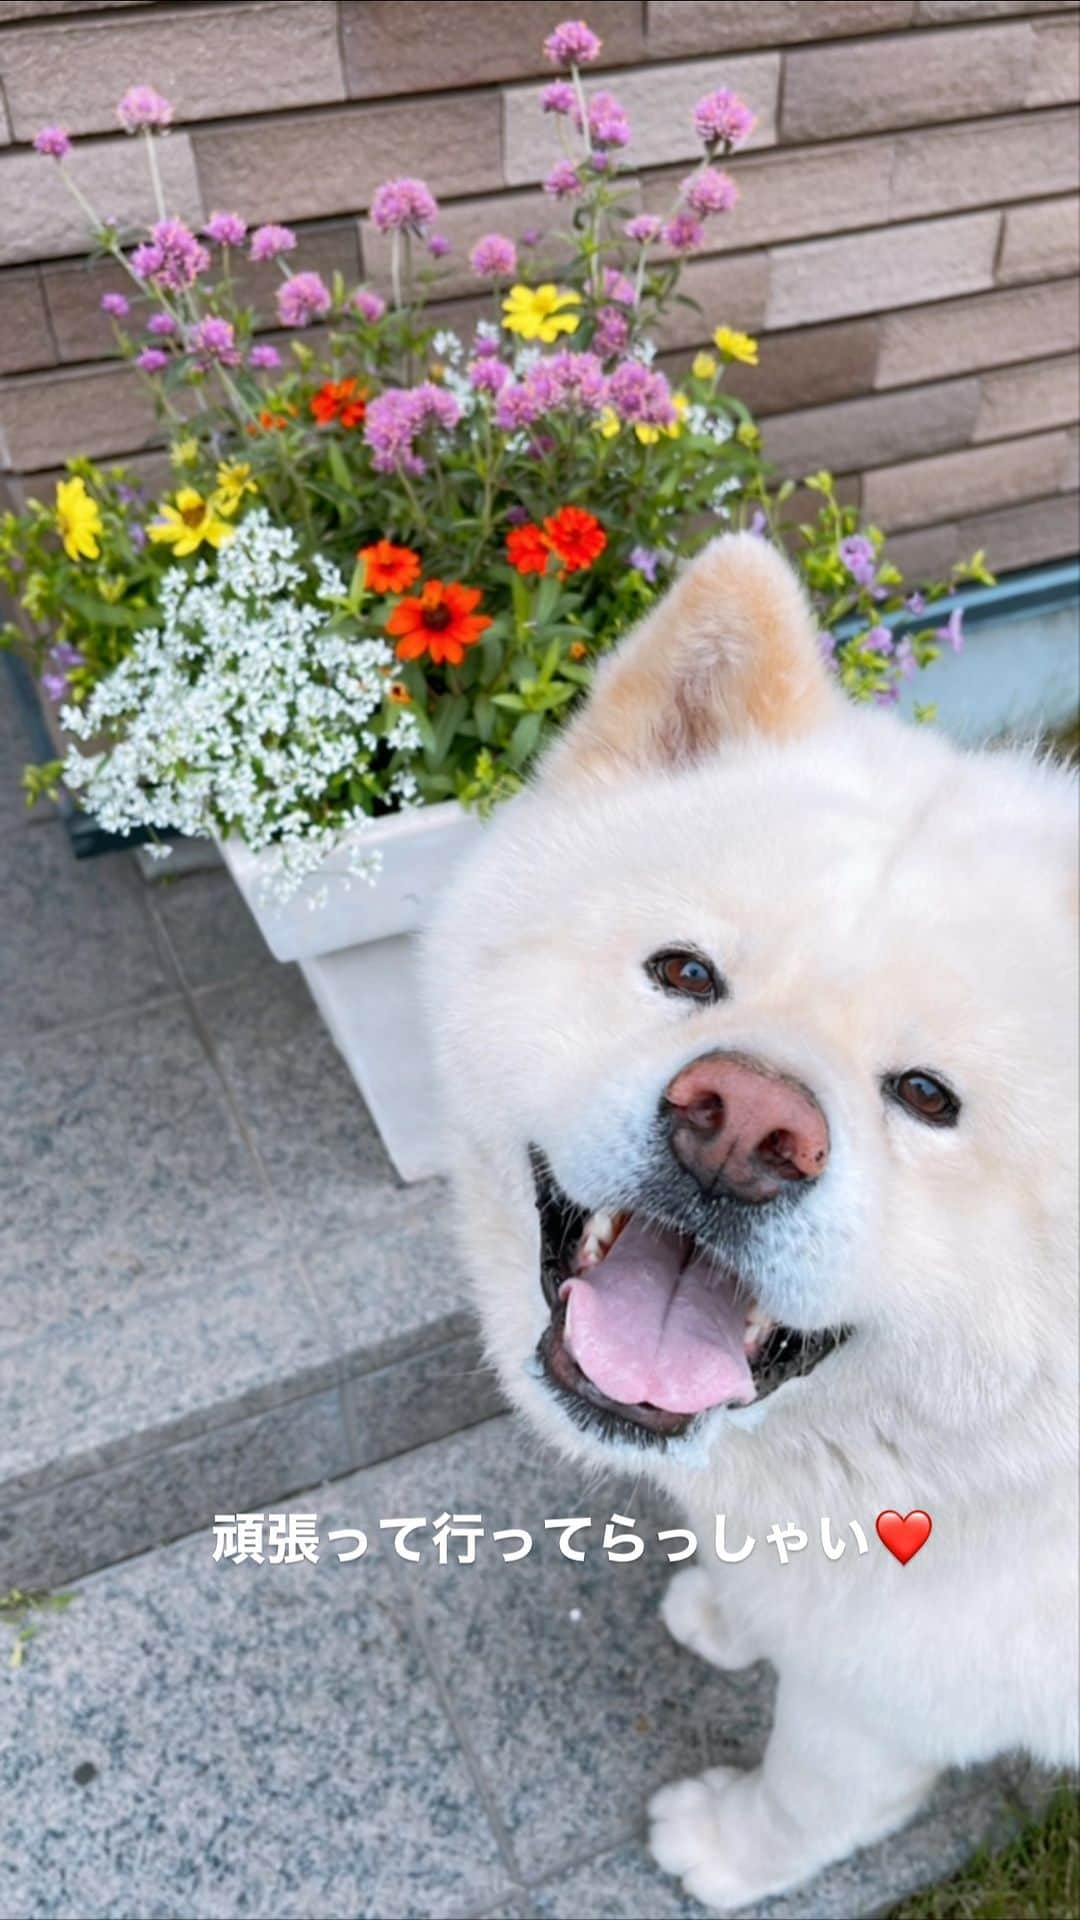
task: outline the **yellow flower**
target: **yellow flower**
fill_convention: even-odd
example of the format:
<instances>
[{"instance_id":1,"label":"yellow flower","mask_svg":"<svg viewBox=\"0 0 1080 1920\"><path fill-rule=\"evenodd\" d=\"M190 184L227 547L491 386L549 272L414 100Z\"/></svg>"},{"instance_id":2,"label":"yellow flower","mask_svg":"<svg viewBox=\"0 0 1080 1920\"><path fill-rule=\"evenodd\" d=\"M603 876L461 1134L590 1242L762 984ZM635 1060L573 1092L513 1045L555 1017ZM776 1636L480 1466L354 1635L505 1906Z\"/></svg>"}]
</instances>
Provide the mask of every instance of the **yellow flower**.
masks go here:
<instances>
[{"instance_id":1,"label":"yellow flower","mask_svg":"<svg viewBox=\"0 0 1080 1920\"><path fill-rule=\"evenodd\" d=\"M572 291L560 291L553 282L532 289L520 284L514 286L503 302L504 325L507 331L518 334L525 340L539 340L546 344L552 344L561 333L571 334L578 328L580 316L562 310L581 303L581 295Z\"/></svg>"},{"instance_id":2,"label":"yellow flower","mask_svg":"<svg viewBox=\"0 0 1080 1920\"><path fill-rule=\"evenodd\" d=\"M164 504L159 510L159 519L151 523L148 530L152 541L170 543L177 558L194 553L204 541L216 549L233 536L233 530L225 519L220 517L221 498L215 494L206 499L194 489L186 486L175 494L175 504Z\"/></svg>"},{"instance_id":3,"label":"yellow flower","mask_svg":"<svg viewBox=\"0 0 1080 1920\"><path fill-rule=\"evenodd\" d=\"M198 459L199 451L198 441L193 437L189 436L174 443L170 450L169 456L171 464L175 467L182 468L194 465Z\"/></svg>"},{"instance_id":4,"label":"yellow flower","mask_svg":"<svg viewBox=\"0 0 1080 1920\"><path fill-rule=\"evenodd\" d=\"M707 380L712 378L718 370L718 362L712 354L703 351L696 354L692 364L692 375L699 380Z\"/></svg>"},{"instance_id":5,"label":"yellow flower","mask_svg":"<svg viewBox=\"0 0 1080 1920\"><path fill-rule=\"evenodd\" d=\"M755 449L759 446L761 438L760 432L757 426L751 422L744 422L737 428L735 437L738 443L751 450Z\"/></svg>"},{"instance_id":6,"label":"yellow flower","mask_svg":"<svg viewBox=\"0 0 1080 1920\"><path fill-rule=\"evenodd\" d=\"M600 411L594 423L595 430L599 432L603 437L609 439L616 436L620 430L620 423L618 415L612 407L606 405Z\"/></svg>"},{"instance_id":7,"label":"yellow flower","mask_svg":"<svg viewBox=\"0 0 1080 1920\"><path fill-rule=\"evenodd\" d=\"M651 445L656 443L660 439L661 429L652 423L636 423L635 428L635 435L642 444Z\"/></svg>"},{"instance_id":8,"label":"yellow flower","mask_svg":"<svg viewBox=\"0 0 1080 1920\"><path fill-rule=\"evenodd\" d=\"M669 426L661 427L648 423L638 423L635 427L635 433L640 442L647 445L656 444L662 434L670 438L677 438L681 434L683 420L688 409L689 402L685 394L678 392L673 395L673 404L677 417Z\"/></svg>"},{"instance_id":9,"label":"yellow flower","mask_svg":"<svg viewBox=\"0 0 1080 1920\"><path fill-rule=\"evenodd\" d=\"M758 341L750 335L722 326L717 328L713 336L715 345L726 358L753 366L758 365Z\"/></svg>"},{"instance_id":10,"label":"yellow flower","mask_svg":"<svg viewBox=\"0 0 1080 1920\"><path fill-rule=\"evenodd\" d=\"M217 489L214 499L221 513L229 517L236 512L246 494L258 494L258 487L253 478L250 463L233 461L220 463L216 473Z\"/></svg>"},{"instance_id":11,"label":"yellow flower","mask_svg":"<svg viewBox=\"0 0 1080 1920\"><path fill-rule=\"evenodd\" d=\"M56 496L56 520L65 551L70 559L77 561L84 558L97 560L100 554L98 538L102 531L102 520L98 504L88 493L84 481L77 477L57 483Z\"/></svg>"}]
</instances>

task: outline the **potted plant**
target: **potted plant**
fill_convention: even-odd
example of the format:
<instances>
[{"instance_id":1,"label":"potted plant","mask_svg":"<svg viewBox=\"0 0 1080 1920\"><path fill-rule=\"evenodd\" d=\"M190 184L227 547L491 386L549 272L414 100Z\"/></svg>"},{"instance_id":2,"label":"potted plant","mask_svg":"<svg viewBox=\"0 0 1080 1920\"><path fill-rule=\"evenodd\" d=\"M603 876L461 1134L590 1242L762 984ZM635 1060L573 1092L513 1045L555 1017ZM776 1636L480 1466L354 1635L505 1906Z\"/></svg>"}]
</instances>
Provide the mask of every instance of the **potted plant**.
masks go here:
<instances>
[{"instance_id":1,"label":"potted plant","mask_svg":"<svg viewBox=\"0 0 1080 1920\"><path fill-rule=\"evenodd\" d=\"M675 379L658 358L683 263L735 202L736 187L719 164L750 136L754 115L729 91L709 94L694 111L702 152L666 217L639 212L623 168L631 130L615 97L582 81L600 43L583 22L565 22L544 43L557 72L539 102L563 132L565 153L544 184L566 224L544 235L484 235L468 259L491 310L466 339L425 319L445 251L434 194L418 179L389 180L374 193L370 219L389 242L392 298L302 269L291 230L218 211L197 236L166 208L155 155L173 109L151 86L131 87L117 108L122 124L145 146L160 216L137 245L92 216L97 246L124 268L132 292L105 294L122 352L153 387L175 481L152 501L125 470L73 459L53 502L35 502L0 525L0 569L35 627L29 651L65 739L62 757L27 774L30 798L63 784L113 833L212 835L276 957L299 962L404 1178L430 1173L440 1161L408 942L433 892L488 810L515 790L588 681L595 660L648 606L718 521L779 538L794 484L768 475L751 412L723 386L731 362L757 363L756 342L721 323ZM957 615L943 626L931 608L960 576L987 578L981 559L914 596L824 472L809 478L821 510L789 537L821 618L822 644L853 698L893 701L904 677L961 637ZM279 341L264 337L236 290L238 259L277 263ZM63 128L48 127L35 142L81 198Z\"/></svg>"}]
</instances>

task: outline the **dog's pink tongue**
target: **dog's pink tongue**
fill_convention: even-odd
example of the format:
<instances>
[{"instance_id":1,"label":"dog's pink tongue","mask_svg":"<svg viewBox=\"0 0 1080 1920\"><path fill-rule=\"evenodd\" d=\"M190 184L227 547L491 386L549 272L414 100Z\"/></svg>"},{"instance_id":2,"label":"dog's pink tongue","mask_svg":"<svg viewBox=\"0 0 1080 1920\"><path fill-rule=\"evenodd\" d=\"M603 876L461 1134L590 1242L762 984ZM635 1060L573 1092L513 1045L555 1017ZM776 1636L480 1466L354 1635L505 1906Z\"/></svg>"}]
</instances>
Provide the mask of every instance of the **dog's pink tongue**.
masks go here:
<instances>
[{"instance_id":1,"label":"dog's pink tongue","mask_svg":"<svg viewBox=\"0 0 1080 1920\"><path fill-rule=\"evenodd\" d=\"M604 1260L585 1277L571 1279L561 1288L566 1307L564 1340L578 1366L607 1398L630 1405L646 1403L669 1412L692 1413L729 1401L750 1402L756 1394L742 1343L746 1309L736 1304L730 1286L701 1258L686 1264L686 1244L679 1237L631 1218Z\"/></svg>"}]
</instances>

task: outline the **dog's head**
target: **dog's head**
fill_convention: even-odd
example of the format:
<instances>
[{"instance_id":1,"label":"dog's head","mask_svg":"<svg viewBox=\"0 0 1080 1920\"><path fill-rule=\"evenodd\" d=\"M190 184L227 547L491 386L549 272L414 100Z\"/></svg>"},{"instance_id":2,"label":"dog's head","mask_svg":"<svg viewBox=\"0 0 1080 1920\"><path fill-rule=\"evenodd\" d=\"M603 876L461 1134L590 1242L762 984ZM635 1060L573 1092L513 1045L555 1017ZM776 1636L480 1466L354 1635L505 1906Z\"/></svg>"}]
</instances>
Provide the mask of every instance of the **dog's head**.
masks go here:
<instances>
[{"instance_id":1,"label":"dog's head","mask_svg":"<svg viewBox=\"0 0 1080 1920\"><path fill-rule=\"evenodd\" d=\"M888 1378L952 1427L982 1409L1015 1407L1063 1364L1075 1151L1074 802L1070 780L1027 756L961 754L939 736L845 703L822 666L813 623L792 572L774 549L747 535L717 539L598 673L591 698L524 795L504 809L444 902L427 944L428 983L466 1245L490 1351L509 1393L556 1434L591 1452L630 1445L701 1457L730 1424L750 1427L797 1396L843 1394L857 1353L862 1394Z\"/></svg>"}]
</instances>

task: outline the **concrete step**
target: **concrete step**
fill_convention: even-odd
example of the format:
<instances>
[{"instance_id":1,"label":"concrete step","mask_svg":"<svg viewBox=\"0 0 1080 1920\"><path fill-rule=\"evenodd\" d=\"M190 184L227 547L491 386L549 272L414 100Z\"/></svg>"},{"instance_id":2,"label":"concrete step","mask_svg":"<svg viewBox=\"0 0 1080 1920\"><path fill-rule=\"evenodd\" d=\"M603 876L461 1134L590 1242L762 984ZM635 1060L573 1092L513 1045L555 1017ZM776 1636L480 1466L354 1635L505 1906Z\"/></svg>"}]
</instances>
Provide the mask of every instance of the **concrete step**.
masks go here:
<instances>
[{"instance_id":1,"label":"concrete step","mask_svg":"<svg viewBox=\"0 0 1080 1920\"><path fill-rule=\"evenodd\" d=\"M469 1920L702 1920L704 1911L652 1865L641 1836L647 1796L664 1782L724 1761L752 1765L767 1737L774 1681L766 1665L728 1675L709 1668L666 1636L656 1607L670 1572L655 1530L679 1521L636 1481L599 1482L537 1447L534 1436L503 1417L310 1491L287 1509L314 1515L318 1563L214 1562L209 1508L194 1535L77 1582L67 1611L44 1615L21 1668L0 1684L0 1795L19 1812L0 1836L0 1910L32 1919L181 1913L193 1920L402 1915ZM1000 1765L947 1777L909 1828L789 1894L743 1911L765 1920L861 1920L958 1867L978 1843L1005 1841L1044 1786L1024 1770ZM445 1511L482 1514L475 1564L438 1566L432 1524ZM603 1521L614 1512L633 1516L648 1545L639 1561L614 1565L601 1550ZM545 1516L590 1515L584 1564L564 1559ZM400 1560L380 1519L422 1516L419 1564ZM532 1554L510 1565L490 1532L520 1525L533 1531ZM330 1531L364 1529L368 1552L343 1565ZM229 1485L220 1482L209 1507L228 1505Z\"/></svg>"}]
</instances>

